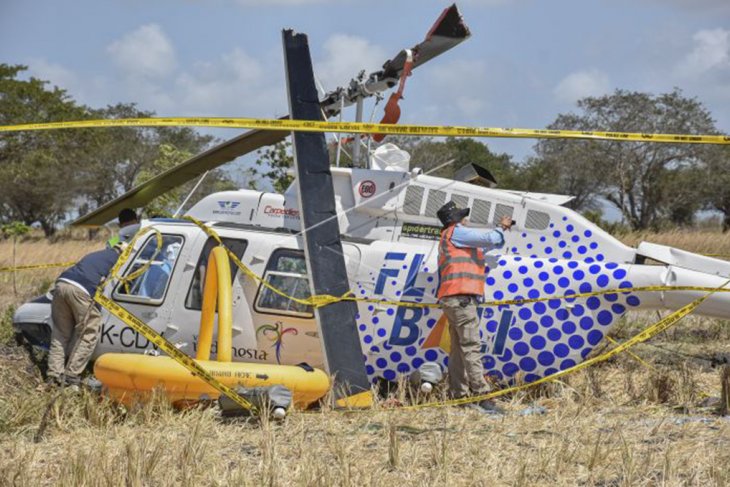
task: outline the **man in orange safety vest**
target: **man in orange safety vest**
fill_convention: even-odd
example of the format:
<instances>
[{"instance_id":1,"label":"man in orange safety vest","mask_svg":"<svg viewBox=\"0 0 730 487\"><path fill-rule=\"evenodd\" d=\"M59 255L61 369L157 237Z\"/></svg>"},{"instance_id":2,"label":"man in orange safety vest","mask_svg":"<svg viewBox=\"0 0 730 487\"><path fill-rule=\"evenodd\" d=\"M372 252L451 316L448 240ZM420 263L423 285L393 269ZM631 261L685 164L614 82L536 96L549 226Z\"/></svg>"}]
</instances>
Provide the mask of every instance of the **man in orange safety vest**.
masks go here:
<instances>
[{"instance_id":1,"label":"man in orange safety vest","mask_svg":"<svg viewBox=\"0 0 730 487\"><path fill-rule=\"evenodd\" d=\"M502 217L499 228L492 230L465 227L466 219L470 212L470 208L460 208L451 200L438 210L437 215L443 225L439 246L439 285L437 297L448 320L451 344L451 350L449 356L449 390L452 398L461 398L471 395L483 395L491 390L484 376L484 371L481 359L481 347L478 327L477 304L483 299L485 284L485 251L500 248L504 245L504 232L510 229L514 223L510 216ZM493 401L485 400L478 403L470 403L466 406L484 413L502 413Z\"/></svg>"}]
</instances>

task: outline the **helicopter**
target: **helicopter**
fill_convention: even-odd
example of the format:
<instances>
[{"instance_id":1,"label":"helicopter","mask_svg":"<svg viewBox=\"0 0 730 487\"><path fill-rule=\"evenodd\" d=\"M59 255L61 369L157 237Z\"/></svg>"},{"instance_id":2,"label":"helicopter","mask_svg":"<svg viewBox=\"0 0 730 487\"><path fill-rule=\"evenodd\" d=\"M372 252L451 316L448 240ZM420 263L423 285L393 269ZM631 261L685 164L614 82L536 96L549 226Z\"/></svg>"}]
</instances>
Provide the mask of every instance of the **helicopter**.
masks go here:
<instances>
[{"instance_id":1,"label":"helicopter","mask_svg":"<svg viewBox=\"0 0 730 487\"><path fill-rule=\"evenodd\" d=\"M703 295L701 291L647 292L633 289L648 286L722 286L730 276L730 262L647 242L630 248L566 205L572 196L501 189L487 169L472 164L460 169L452 180L424 174L407 153L386 142L368 153L365 163L360 162L361 139L356 139L352 168L326 166L326 175L308 173L303 161L323 146L323 134L295 134L295 142L298 176L284 194L246 189L208 194L185 213L204 223L241 262L262 279L252 280L231 263L233 320L232 361L278 365L305 364L339 373L355 370L349 379L362 388L380 381L395 381L433 363L446 370L450 348L447 319L434 304L438 283L438 245L441 227L435 212L448 201L471 209L469 226L491 228L507 215L516 223L505 235L504 248L486 253L485 302L508 302L478 307L483 372L501 383L521 378L528 383L572 367L585 360L629 310L648 309L677 310ZM138 240L121 274L125 276L145 266L159 275L154 287L144 285L145 273L130 287L117 283L105 293L191 357L197 352L207 259L218 241L190 220L154 218L143 222L143 228L152 227L162 236L162 250L157 253L154 235ZM355 105L360 119L363 99L396 86L404 74L469 38L470 33L454 4L443 12L422 42L390 59L376 74L356 76L347 88L340 88L309 104L311 119L337 116L347 106ZM236 157L286 138L283 132L252 130L182 163L74 222L78 225L103 225L125 207L141 207L158 195ZM107 353L156 353L156 345L110 313L105 313L95 358ZM19 307L12 320L16 333L31 344L47 348L50 336L50 297L43 296ZM323 317L323 310L296 301L322 292L329 269L331 278L363 301L346 303L351 311ZM292 54L287 60L292 117L303 119L296 85L311 81ZM694 312L709 317L730 318L730 296L718 292L707 298ZM332 226L337 245L311 248L318 230ZM307 222L313 204L331 208L330 216ZM586 298L561 297L604 290L618 291ZM350 334L326 341L330 326ZM315 187L302 177L327 178L324 185ZM318 285L312 275L318 272L326 277ZM297 36L284 33L296 45ZM296 139L308 135L319 139Z\"/></svg>"}]
</instances>

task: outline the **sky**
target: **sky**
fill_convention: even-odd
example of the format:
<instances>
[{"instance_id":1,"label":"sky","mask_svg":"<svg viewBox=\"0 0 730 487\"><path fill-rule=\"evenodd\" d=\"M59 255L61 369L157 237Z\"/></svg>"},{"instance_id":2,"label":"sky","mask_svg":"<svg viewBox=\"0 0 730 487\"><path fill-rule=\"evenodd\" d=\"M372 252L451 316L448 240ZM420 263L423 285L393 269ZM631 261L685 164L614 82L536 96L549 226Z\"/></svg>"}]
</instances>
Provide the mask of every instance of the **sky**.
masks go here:
<instances>
[{"instance_id":1,"label":"sky","mask_svg":"<svg viewBox=\"0 0 730 487\"><path fill-rule=\"evenodd\" d=\"M402 49L420 42L447 3L430 0L339 0L0 0L0 59L1 63L28 65L30 74L67 90L75 100L96 108L120 102L136 102L140 108L165 116L277 117L288 113L280 29L289 28L308 34L317 78L327 91L346 83L363 68L373 72ZM583 97L609 94L617 88L663 94L678 86L686 96L696 97L710 110L720 131L730 134L730 0L465 0L457 3L473 37L415 71L406 84L401 123L498 127L544 128L560 113L576 111L575 101ZM519 162L530 156L535 140L487 139L491 150L510 153ZM365 117L380 120L382 104L373 111L372 104L366 106ZM217 137L230 138L240 131L215 131ZM354 109L345 116L354 119Z\"/></svg>"}]
</instances>

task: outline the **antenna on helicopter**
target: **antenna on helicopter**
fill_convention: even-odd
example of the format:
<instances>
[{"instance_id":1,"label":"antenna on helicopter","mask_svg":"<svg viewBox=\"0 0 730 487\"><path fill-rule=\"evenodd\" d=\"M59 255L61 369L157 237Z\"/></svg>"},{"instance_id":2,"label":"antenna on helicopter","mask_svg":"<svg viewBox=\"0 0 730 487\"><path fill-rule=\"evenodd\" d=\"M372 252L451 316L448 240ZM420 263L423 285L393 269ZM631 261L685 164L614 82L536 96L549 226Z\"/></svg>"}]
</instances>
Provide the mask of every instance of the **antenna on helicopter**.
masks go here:
<instances>
[{"instance_id":1,"label":"antenna on helicopter","mask_svg":"<svg viewBox=\"0 0 730 487\"><path fill-rule=\"evenodd\" d=\"M192 189L184 199L173 215L173 218L177 218L181 213L184 207L187 203L190 198L196 191L206 177L210 171L206 171L201 177Z\"/></svg>"}]
</instances>

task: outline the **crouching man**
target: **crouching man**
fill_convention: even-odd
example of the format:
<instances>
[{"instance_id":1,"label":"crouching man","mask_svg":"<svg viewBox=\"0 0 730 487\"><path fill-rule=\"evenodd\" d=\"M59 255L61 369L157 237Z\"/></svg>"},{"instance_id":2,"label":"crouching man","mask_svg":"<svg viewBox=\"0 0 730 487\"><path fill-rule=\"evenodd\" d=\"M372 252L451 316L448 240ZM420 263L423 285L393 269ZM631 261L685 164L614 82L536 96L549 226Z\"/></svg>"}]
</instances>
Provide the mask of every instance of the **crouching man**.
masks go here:
<instances>
[{"instance_id":1,"label":"crouching man","mask_svg":"<svg viewBox=\"0 0 730 487\"><path fill-rule=\"evenodd\" d=\"M51 308L53 324L50 349L48 359L48 372L46 382L52 385L79 387L81 375L88 363L99 339L101 327L101 316L100 307L92 300L97 288L109 273L117 261L126 243L120 243L113 247L88 254L72 267L64 271L56 281Z\"/></svg>"},{"instance_id":2,"label":"crouching man","mask_svg":"<svg viewBox=\"0 0 730 487\"><path fill-rule=\"evenodd\" d=\"M448 320L451 345L451 351L449 357L449 388L451 397L457 399L473 395L482 395L491 391L484 377L478 326L477 303L483 299L485 282L485 267L484 252L492 249L501 248L504 244L504 231L509 230L513 223L510 217L503 217L500 223L501 229L489 230L464 227L470 210L457 207L455 203L450 201L438 210L437 215L443 225L439 246L439 285L437 297ZM477 404L471 403L466 406L482 412L502 412L492 401L484 400Z\"/></svg>"}]
</instances>

